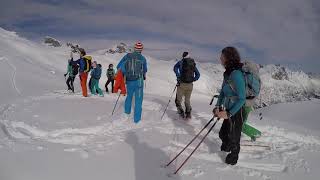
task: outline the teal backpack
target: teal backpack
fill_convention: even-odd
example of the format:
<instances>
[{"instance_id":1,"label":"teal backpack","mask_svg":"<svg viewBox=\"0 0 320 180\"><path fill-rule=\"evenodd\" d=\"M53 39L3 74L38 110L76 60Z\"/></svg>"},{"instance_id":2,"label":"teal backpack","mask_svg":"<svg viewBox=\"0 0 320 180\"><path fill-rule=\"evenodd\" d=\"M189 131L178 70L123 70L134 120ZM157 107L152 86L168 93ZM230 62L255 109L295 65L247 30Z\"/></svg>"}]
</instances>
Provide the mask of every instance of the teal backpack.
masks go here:
<instances>
[{"instance_id":1,"label":"teal backpack","mask_svg":"<svg viewBox=\"0 0 320 180\"><path fill-rule=\"evenodd\" d=\"M245 61L243 66L241 70L244 76L246 88L246 105L251 106L253 105L253 101L259 96L261 88L261 80L259 74L259 65L253 62L249 61ZM234 90L234 86L231 82L230 86L232 90Z\"/></svg>"}]
</instances>

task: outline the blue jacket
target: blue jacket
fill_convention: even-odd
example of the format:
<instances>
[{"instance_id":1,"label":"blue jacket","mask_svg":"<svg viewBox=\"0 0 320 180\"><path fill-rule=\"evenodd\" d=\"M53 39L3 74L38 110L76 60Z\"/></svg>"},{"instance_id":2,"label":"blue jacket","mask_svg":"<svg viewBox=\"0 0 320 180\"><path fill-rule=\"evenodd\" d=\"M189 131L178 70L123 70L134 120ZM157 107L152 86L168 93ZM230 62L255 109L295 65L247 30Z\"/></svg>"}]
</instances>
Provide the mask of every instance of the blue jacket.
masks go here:
<instances>
[{"instance_id":1,"label":"blue jacket","mask_svg":"<svg viewBox=\"0 0 320 180\"><path fill-rule=\"evenodd\" d=\"M91 78L92 77L95 79L99 80L101 77L102 72L101 68L97 66L97 67L92 69L91 72L90 76L91 74Z\"/></svg>"},{"instance_id":2,"label":"blue jacket","mask_svg":"<svg viewBox=\"0 0 320 180\"><path fill-rule=\"evenodd\" d=\"M130 54L129 56L130 53L127 54L120 60L120 61L117 66L117 69L120 69L124 75L126 73L125 64L125 62L130 58ZM133 52L132 54L138 57L138 59L142 61L143 63L143 67L144 75L147 71L147 63L145 58L142 54L137 52Z\"/></svg>"},{"instance_id":3,"label":"blue jacket","mask_svg":"<svg viewBox=\"0 0 320 180\"><path fill-rule=\"evenodd\" d=\"M216 106L220 106L225 105L223 106L227 109L225 110L231 114L231 116L232 116L236 114L241 108L245 103L246 99L245 80L243 74L240 70L233 70L229 76L225 75L224 74L224 79L223 81L221 90Z\"/></svg>"},{"instance_id":4,"label":"blue jacket","mask_svg":"<svg viewBox=\"0 0 320 180\"><path fill-rule=\"evenodd\" d=\"M176 75L176 76L178 80L181 76L182 68L182 63L183 61L181 60L179 61L174 65L174 69L173 69ZM200 77L200 73L197 68L198 67L195 67L194 76L194 81L197 81Z\"/></svg>"}]
</instances>

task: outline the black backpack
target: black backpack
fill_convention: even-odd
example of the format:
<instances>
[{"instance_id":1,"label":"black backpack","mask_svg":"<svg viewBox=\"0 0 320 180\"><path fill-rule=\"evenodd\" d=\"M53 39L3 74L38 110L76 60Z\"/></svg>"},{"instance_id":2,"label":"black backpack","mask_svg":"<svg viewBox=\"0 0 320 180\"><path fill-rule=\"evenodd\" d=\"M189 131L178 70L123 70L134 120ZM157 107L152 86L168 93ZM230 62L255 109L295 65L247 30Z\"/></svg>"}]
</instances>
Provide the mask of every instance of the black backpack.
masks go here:
<instances>
[{"instance_id":1,"label":"black backpack","mask_svg":"<svg viewBox=\"0 0 320 180\"><path fill-rule=\"evenodd\" d=\"M194 59L190 58L185 58L183 59L182 60L181 67L182 73L181 71L181 76L180 78L181 82L186 83L192 83L194 80L194 74L196 66Z\"/></svg>"},{"instance_id":2,"label":"black backpack","mask_svg":"<svg viewBox=\"0 0 320 180\"><path fill-rule=\"evenodd\" d=\"M75 77L78 73L79 71L79 66L76 64L74 65L72 65L72 73Z\"/></svg>"}]
</instances>

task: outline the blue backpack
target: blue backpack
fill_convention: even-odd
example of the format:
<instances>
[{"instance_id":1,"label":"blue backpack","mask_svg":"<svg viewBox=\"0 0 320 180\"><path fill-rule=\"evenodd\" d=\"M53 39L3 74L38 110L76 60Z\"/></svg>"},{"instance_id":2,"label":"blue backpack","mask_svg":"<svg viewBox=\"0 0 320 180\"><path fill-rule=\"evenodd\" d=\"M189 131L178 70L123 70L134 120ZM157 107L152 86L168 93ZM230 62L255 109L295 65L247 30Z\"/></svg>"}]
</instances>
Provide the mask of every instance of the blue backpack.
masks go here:
<instances>
[{"instance_id":1,"label":"blue backpack","mask_svg":"<svg viewBox=\"0 0 320 180\"><path fill-rule=\"evenodd\" d=\"M125 63L125 67L126 71L125 74L127 82L128 81L133 81L138 80L143 78L143 72L144 74L143 67L143 61L136 55L132 53L127 55L129 56L129 57Z\"/></svg>"}]
</instances>

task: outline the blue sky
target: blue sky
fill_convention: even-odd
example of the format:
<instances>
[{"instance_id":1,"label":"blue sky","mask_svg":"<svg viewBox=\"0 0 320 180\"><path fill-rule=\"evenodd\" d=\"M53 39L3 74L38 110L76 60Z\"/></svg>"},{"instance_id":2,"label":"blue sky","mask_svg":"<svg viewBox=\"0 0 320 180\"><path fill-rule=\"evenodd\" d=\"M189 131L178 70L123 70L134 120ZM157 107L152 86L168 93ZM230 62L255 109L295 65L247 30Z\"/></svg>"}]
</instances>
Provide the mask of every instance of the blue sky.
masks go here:
<instances>
[{"instance_id":1,"label":"blue sky","mask_svg":"<svg viewBox=\"0 0 320 180\"><path fill-rule=\"evenodd\" d=\"M77 1L69 0L5 0L1 2L0 13L0 26L6 29L15 31L28 38L39 40L48 35L55 37L59 40L76 42L88 49L92 50L106 48L121 41L131 44L138 40L142 41L146 48L145 53L161 59L173 59L186 50L191 51L192 56L199 61L210 61L217 62L219 53L223 47L231 45L238 47L244 60L248 58L263 64L271 63L297 65L306 71L319 72L320 62L320 3L316 0L219 0L161 0L156 1L150 0L81 0Z\"/></svg>"}]
</instances>

